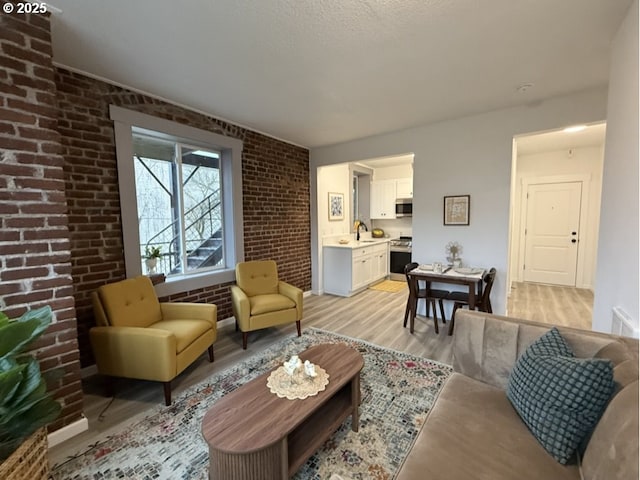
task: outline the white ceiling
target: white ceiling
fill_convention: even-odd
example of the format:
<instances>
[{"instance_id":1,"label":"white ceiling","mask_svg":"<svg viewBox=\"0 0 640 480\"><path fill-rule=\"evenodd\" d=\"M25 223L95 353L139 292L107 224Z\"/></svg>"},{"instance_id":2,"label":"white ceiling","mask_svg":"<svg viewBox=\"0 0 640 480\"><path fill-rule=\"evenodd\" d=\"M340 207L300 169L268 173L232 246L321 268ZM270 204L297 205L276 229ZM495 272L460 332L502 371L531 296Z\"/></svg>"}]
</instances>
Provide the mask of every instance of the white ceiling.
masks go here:
<instances>
[{"instance_id":1,"label":"white ceiling","mask_svg":"<svg viewBox=\"0 0 640 480\"><path fill-rule=\"evenodd\" d=\"M450 118L511 106L607 84L610 42L632 0L181 0L53 0L53 5L63 10L51 20L55 64L98 76L306 147L322 146ZM522 83L534 83L524 94L516 89Z\"/></svg>"},{"instance_id":2,"label":"white ceiling","mask_svg":"<svg viewBox=\"0 0 640 480\"><path fill-rule=\"evenodd\" d=\"M585 147L603 146L605 142L606 126L605 122L593 125L589 125L586 129L576 132L566 132L562 130L547 132L524 136L516 138L517 150L517 155L529 155L544 152L571 149Z\"/></svg>"}]
</instances>

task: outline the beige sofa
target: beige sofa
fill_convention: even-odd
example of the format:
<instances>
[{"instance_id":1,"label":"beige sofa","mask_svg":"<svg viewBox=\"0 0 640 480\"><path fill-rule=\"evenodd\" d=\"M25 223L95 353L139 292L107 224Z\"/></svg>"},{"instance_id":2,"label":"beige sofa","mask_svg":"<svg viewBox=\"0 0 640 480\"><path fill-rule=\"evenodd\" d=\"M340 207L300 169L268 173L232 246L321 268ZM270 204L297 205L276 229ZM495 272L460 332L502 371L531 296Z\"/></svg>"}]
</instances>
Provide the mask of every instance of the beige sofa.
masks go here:
<instances>
[{"instance_id":1,"label":"beige sofa","mask_svg":"<svg viewBox=\"0 0 640 480\"><path fill-rule=\"evenodd\" d=\"M559 327L559 331L578 357L610 358L613 362L616 391L594 431L582 459L581 464L561 465L540 445L524 424L507 398L505 391L510 371L521 353L534 341L551 328L546 325L483 313L459 310L456 315L453 350L455 373L447 381L429 414L408 456L401 467L397 479L462 480L561 480L568 479L603 480L638 480L638 427L639 423L638 382L638 341L586 331Z\"/></svg>"}]
</instances>

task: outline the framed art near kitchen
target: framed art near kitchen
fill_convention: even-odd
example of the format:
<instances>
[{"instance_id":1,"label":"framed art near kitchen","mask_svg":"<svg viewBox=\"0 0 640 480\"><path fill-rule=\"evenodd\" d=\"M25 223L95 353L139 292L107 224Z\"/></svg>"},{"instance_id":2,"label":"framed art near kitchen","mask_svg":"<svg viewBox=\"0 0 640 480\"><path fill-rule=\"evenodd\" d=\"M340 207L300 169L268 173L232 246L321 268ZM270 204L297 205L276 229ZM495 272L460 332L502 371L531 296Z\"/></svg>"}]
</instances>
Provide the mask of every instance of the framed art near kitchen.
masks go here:
<instances>
[{"instance_id":1,"label":"framed art near kitchen","mask_svg":"<svg viewBox=\"0 0 640 480\"><path fill-rule=\"evenodd\" d=\"M460 195L456 196L444 196L444 225L469 225L470 195Z\"/></svg>"},{"instance_id":2,"label":"framed art near kitchen","mask_svg":"<svg viewBox=\"0 0 640 480\"><path fill-rule=\"evenodd\" d=\"M329 192L328 196L329 216L329 221L344 220L344 193L335 193Z\"/></svg>"}]
</instances>

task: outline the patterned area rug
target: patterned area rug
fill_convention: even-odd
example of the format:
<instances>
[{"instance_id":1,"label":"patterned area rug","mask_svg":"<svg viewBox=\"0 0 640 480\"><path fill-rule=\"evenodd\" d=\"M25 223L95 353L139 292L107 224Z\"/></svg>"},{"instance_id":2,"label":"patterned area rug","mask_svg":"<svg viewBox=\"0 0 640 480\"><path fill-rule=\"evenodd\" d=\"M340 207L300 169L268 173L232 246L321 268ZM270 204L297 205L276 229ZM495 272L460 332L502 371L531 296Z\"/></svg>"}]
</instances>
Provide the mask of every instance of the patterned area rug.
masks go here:
<instances>
[{"instance_id":1,"label":"patterned area rug","mask_svg":"<svg viewBox=\"0 0 640 480\"><path fill-rule=\"evenodd\" d=\"M146 418L116 434L99 440L65 461L53 466L52 479L208 479L208 448L201 435L201 424L204 414L217 399L255 377L278 366L291 355L319 343L344 343L358 350L363 356L365 365L361 374L362 401L359 433L352 432L350 418L333 435L300 469L293 478L297 480L328 479L334 474L355 480L389 480L394 476L413 443L418 431L443 384L452 371L450 366L317 329L305 329L303 336L282 340L264 352L253 356L238 365L216 374L178 396L171 407L154 407Z\"/></svg>"},{"instance_id":2,"label":"patterned area rug","mask_svg":"<svg viewBox=\"0 0 640 480\"><path fill-rule=\"evenodd\" d=\"M406 282L397 281L393 280L386 280L371 286L370 285L369 289L382 291L395 293L398 292L403 291L408 288Z\"/></svg>"}]
</instances>

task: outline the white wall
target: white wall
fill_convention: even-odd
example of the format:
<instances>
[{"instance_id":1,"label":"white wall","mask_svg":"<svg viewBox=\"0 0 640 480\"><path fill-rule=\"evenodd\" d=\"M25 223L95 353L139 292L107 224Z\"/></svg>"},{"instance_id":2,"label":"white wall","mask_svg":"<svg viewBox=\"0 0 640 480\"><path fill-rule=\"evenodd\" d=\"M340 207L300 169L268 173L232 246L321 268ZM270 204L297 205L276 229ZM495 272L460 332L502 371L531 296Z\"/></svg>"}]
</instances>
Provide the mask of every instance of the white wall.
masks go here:
<instances>
[{"instance_id":1,"label":"white wall","mask_svg":"<svg viewBox=\"0 0 640 480\"><path fill-rule=\"evenodd\" d=\"M351 218L352 200L351 173L347 164L319 168L318 174L318 225L321 237L344 234L349 235L352 229ZM342 193L344 196L344 219L340 221L334 220L330 221L328 216L329 212L328 196L329 192L336 193Z\"/></svg>"},{"instance_id":2,"label":"white wall","mask_svg":"<svg viewBox=\"0 0 640 480\"><path fill-rule=\"evenodd\" d=\"M403 178L413 178L413 169L411 164L403 164L395 166L375 168L374 173L374 180L396 179Z\"/></svg>"},{"instance_id":3,"label":"white wall","mask_svg":"<svg viewBox=\"0 0 640 480\"><path fill-rule=\"evenodd\" d=\"M317 171L317 178L313 180L317 187L316 194L316 202L312 201L311 213L312 219L316 213L315 225L317 225L319 235L312 236L312 249L317 255L315 259L321 266L323 239L334 236L347 236L351 234L352 227L350 214L352 206L351 191L351 174L348 163L334 166L327 166L312 170ZM344 219L339 221L328 221L329 208L328 197L329 192L344 194ZM316 293L322 293L323 282L321 269L317 269L312 262L312 268L318 285L311 289Z\"/></svg>"},{"instance_id":4,"label":"white wall","mask_svg":"<svg viewBox=\"0 0 640 480\"><path fill-rule=\"evenodd\" d=\"M327 147L312 149L310 153L312 189L316 184L315 174L317 166L397 154L409 151L414 152L414 214L412 218L413 242L413 257L417 261L445 260L445 244L454 239L463 245L463 262L474 265L495 266L498 272L492 302L495 313L505 313L508 249L509 207L513 137L525 133L556 129L576 123L590 123L604 120L606 109L606 88L600 88L515 108L505 109L367 138ZM443 195L471 194L470 226L443 226ZM312 290L317 291L319 285L318 252L312 245ZM319 234L318 226L312 223L312 237ZM311 205L312 213L317 206Z\"/></svg>"},{"instance_id":5,"label":"white wall","mask_svg":"<svg viewBox=\"0 0 640 480\"><path fill-rule=\"evenodd\" d=\"M581 175L590 180L583 190L583 201L582 208L586 209L585 214L586 224L580 225L580 236L578 264L576 282L576 287L593 289L594 285L595 266L597 251L597 238L600 210L600 202L603 164L603 145L594 147L572 148L570 155L568 150L559 150L527 155L519 155L516 164L516 182L513 206L515 215L512 233L513 237L513 246L511 254L511 281L521 281L523 254L524 245L521 245L521 235L525 220L521 204L523 185L523 180L544 177L575 175Z\"/></svg>"},{"instance_id":6,"label":"white wall","mask_svg":"<svg viewBox=\"0 0 640 480\"><path fill-rule=\"evenodd\" d=\"M638 144L639 118L638 74L639 68L638 0L632 5L613 42L608 101L600 231L594 305L593 329L606 332L611 331L612 309L617 306L625 311L637 330L639 315L639 233L639 186L639 148Z\"/></svg>"}]
</instances>

